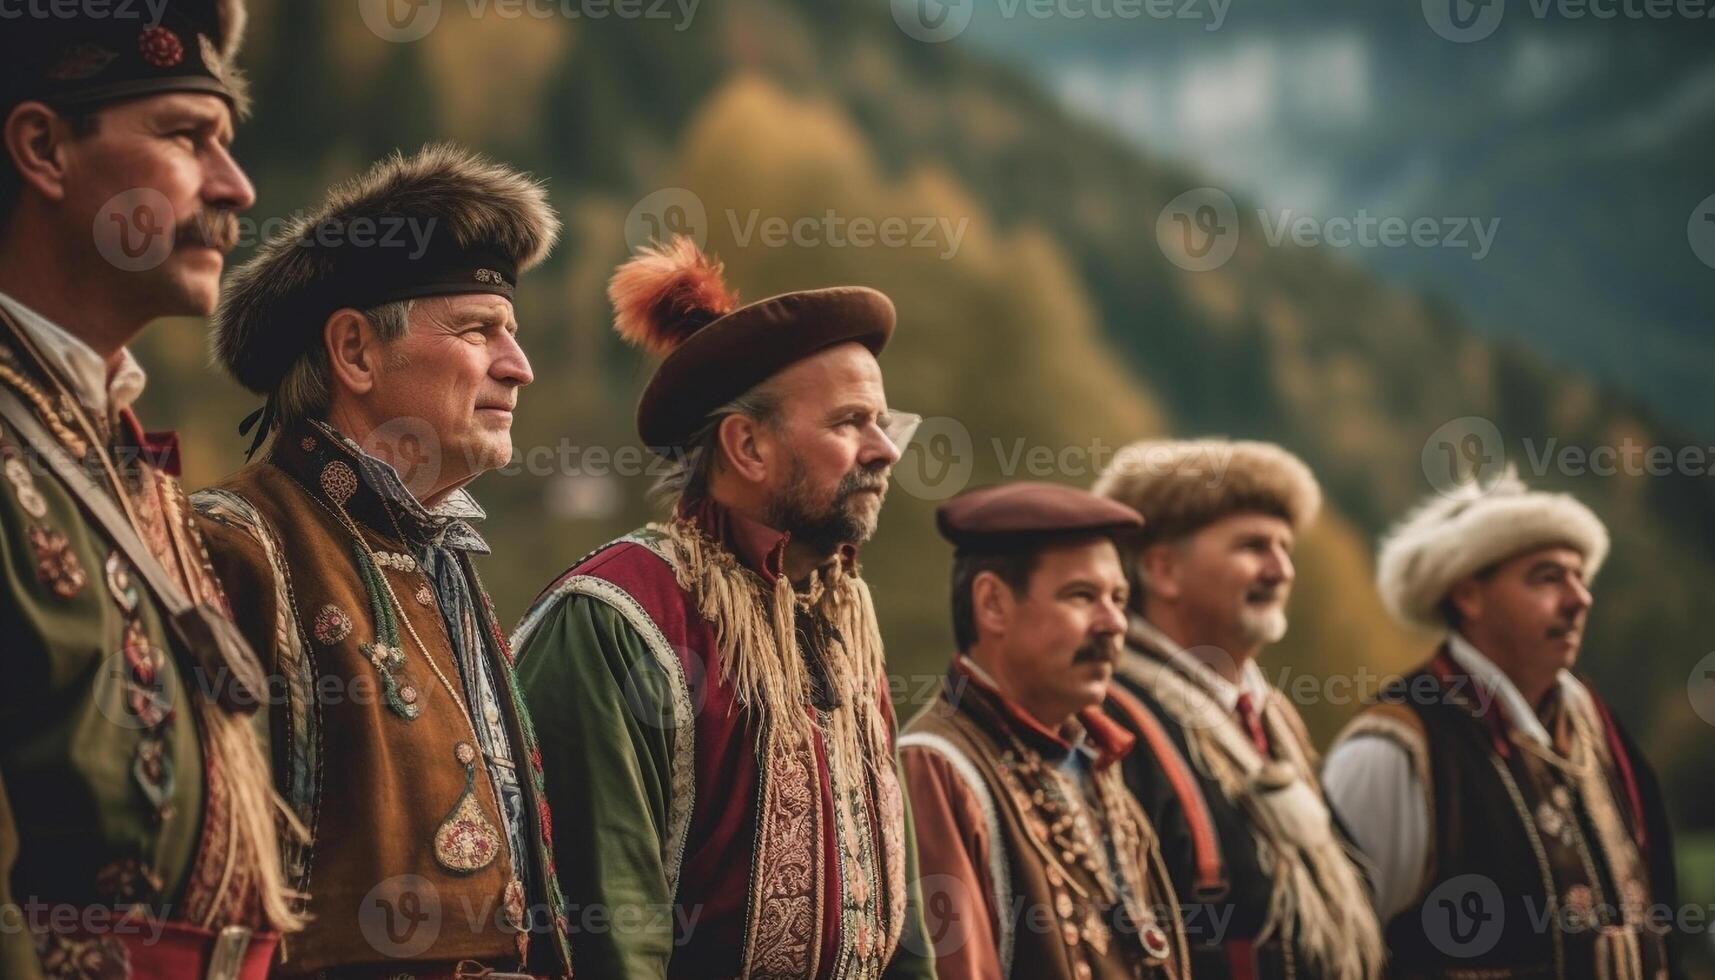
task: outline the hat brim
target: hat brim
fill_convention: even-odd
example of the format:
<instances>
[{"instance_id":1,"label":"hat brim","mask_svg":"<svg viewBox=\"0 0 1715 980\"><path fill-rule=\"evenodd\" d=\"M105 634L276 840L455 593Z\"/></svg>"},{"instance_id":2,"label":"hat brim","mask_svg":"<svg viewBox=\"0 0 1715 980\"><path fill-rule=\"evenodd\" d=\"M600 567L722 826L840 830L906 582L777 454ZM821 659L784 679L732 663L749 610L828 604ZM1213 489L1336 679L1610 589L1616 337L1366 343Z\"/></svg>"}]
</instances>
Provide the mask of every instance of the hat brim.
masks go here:
<instances>
[{"instance_id":1,"label":"hat brim","mask_svg":"<svg viewBox=\"0 0 1715 980\"><path fill-rule=\"evenodd\" d=\"M1585 579L1592 582L1606 559L1610 542L1605 526L1587 506L1567 494L1533 492L1487 496L1456 507L1439 500L1401 524L1383 542L1378 556L1377 585L1386 606L1401 622L1429 629L1446 628L1439 608L1456 583L1494 564L1541 548L1565 545L1583 554ZM1449 516L1439 512L1444 508L1455 511Z\"/></svg>"},{"instance_id":2,"label":"hat brim","mask_svg":"<svg viewBox=\"0 0 1715 980\"><path fill-rule=\"evenodd\" d=\"M710 414L792 364L837 345L855 341L879 356L891 337L897 320L894 305L883 293L866 287L844 286L782 294L741 307L697 330L662 361L640 399L637 414L638 433L646 446L663 455L685 448L704 426Z\"/></svg>"}]
</instances>

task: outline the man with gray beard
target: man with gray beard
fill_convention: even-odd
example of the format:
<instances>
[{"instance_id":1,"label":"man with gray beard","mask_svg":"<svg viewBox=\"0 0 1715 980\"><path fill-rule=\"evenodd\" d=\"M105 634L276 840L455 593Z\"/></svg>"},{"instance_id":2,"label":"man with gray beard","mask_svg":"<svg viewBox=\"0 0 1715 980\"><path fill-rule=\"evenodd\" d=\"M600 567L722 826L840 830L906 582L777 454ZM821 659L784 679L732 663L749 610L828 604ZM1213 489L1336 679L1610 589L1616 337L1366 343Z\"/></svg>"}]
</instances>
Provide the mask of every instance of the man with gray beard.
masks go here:
<instances>
[{"instance_id":1,"label":"man with gray beard","mask_svg":"<svg viewBox=\"0 0 1715 980\"><path fill-rule=\"evenodd\" d=\"M1094 490L1138 511L1147 523L1126 554L1132 586L1126 646L1107 707L1144 745L1125 760L1127 781L1159 832L1163 857L1174 882L1192 950L1192 974L1199 977L1264 978L1304 977L1362 980L1379 975L1384 951L1366 887L1331 816L1316 776L1318 760L1297 710L1266 680L1256 662L1264 647L1285 637L1286 606L1295 577L1292 555L1296 538L1314 519L1322 502L1318 483L1302 461L1277 445L1212 440L1137 443L1121 451Z\"/></svg>"},{"instance_id":2,"label":"man with gray beard","mask_svg":"<svg viewBox=\"0 0 1715 980\"><path fill-rule=\"evenodd\" d=\"M609 287L619 334L663 358L642 396L637 415L641 439L671 466L662 489L672 518L621 538L579 562L541 594L514 636L520 678L541 746L579 974L600 977L933 977L920 940L914 846L894 761L895 727L874 611L857 563L857 548L874 533L888 478L917 420L889 409L877 357L893 332L896 312L887 297L869 288L838 287L783 294L740 307L716 263L684 237L645 250L617 270Z\"/></svg>"}]
</instances>

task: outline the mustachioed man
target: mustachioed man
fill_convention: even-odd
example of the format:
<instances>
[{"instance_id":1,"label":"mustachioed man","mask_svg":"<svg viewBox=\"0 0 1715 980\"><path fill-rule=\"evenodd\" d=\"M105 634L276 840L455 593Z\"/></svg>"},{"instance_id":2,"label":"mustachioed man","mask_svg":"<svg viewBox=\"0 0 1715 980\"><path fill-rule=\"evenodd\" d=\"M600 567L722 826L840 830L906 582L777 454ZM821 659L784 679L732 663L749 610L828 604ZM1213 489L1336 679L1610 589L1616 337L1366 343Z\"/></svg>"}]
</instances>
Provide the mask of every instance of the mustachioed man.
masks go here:
<instances>
[{"instance_id":1,"label":"mustachioed man","mask_svg":"<svg viewBox=\"0 0 1715 980\"><path fill-rule=\"evenodd\" d=\"M9 978L93 976L200 977L212 969L258 978L266 972L281 933L298 925L277 857L280 808L250 722L264 693L260 666L234 629L179 483L176 436L146 431L133 409L146 375L128 348L146 326L162 316L206 317L217 303L224 257L236 240L236 213L254 204L254 188L231 154L234 127L249 103L234 60L244 34L242 2L168 0L148 5L57 4L15 9L0 34L0 468L0 645L9 679L0 698L0 902L9 922L0 932L0 973Z\"/></svg>"},{"instance_id":2,"label":"mustachioed man","mask_svg":"<svg viewBox=\"0 0 1715 980\"><path fill-rule=\"evenodd\" d=\"M952 605L957 652L939 696L908 724L899 745L918 839L928 941L935 950L941 980L1014 977L1075 979L1189 976L1188 951L1175 898L1149 820L1126 787L1121 764L1136 740L1102 711L1122 648L1129 586L1115 538L1139 531L1143 520L1128 507L1072 487L1026 481L975 489L944 503L937 514L940 530L955 546Z\"/></svg>"},{"instance_id":3,"label":"mustachioed man","mask_svg":"<svg viewBox=\"0 0 1715 980\"><path fill-rule=\"evenodd\" d=\"M644 251L616 271L610 287L622 336L664 355L642 396L636 417L643 442L669 461L672 517L598 549L546 588L514 635L526 695L543 739L558 854L572 905L601 911L611 926L577 933L581 969L625 977L840 977L927 976L931 967L900 938L916 918L910 831L893 759L894 724L877 622L856 552L876 527L890 473L913 421L889 410L877 356L895 329L893 303L873 289L847 286L787 293L740 306L714 263L686 238Z\"/></svg>"},{"instance_id":4,"label":"mustachioed man","mask_svg":"<svg viewBox=\"0 0 1715 980\"><path fill-rule=\"evenodd\" d=\"M1211 439L1139 443L1122 450L1094 489L1142 513L1147 528L1128 550L1134 589L1124 654L1110 708L1148 747L1127 761L1128 782L1156 825L1193 945L1193 972L1200 977L1307 977L1366 980L1379 974L1384 950L1362 877L1326 804L1317 776L1319 759L1294 704L1266 680L1257 659L1287 632L1286 606L1296 574L1292 557L1297 537L1314 521L1322 496L1314 476L1299 458L1274 444Z\"/></svg>"},{"instance_id":5,"label":"mustachioed man","mask_svg":"<svg viewBox=\"0 0 1715 980\"><path fill-rule=\"evenodd\" d=\"M1325 782L1336 809L1372 863L1377 911L1385 924L1394 974L1407 977L1494 976L1663 977L1676 972L1674 935L1656 916L1675 902L1673 844L1658 786L1648 762L1591 686L1572 672L1594 601L1590 586L1610 551L1607 530L1594 512L1570 495L1531 490L1510 471L1494 484L1432 497L1403 519L1380 544L1377 577L1384 604L1403 623L1442 634L1429 661L1390 686L1345 731L1327 759Z\"/></svg>"}]
</instances>

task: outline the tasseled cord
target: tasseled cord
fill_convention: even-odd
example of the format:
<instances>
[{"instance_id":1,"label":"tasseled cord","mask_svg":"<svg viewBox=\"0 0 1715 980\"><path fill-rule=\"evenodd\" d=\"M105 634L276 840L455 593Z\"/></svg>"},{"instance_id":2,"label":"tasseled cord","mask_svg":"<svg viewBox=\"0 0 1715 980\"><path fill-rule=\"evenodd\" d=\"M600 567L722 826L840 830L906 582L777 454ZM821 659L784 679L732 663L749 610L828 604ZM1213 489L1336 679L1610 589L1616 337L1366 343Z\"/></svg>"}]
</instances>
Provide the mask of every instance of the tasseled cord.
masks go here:
<instances>
[{"instance_id":1,"label":"tasseled cord","mask_svg":"<svg viewBox=\"0 0 1715 980\"><path fill-rule=\"evenodd\" d=\"M722 680L733 685L738 704L756 711L770 723L762 727L770 739L787 739L786 744L804 744L815 737L811 714L804 709L809 685L803 654L797 643L795 611L799 598L788 578L779 576L770 591L758 575L739 565L735 557L686 521L653 526L668 538L676 552L675 570L680 585L696 597L699 613L715 626ZM879 766L891 765L886 726L878 696L886 665L872 598L861 576L844 572L836 562L813 583L809 599L838 631L841 641L825 650L829 679L841 686L840 701L851 709L830 712L831 734L829 749L837 764L865 766L874 776Z\"/></svg>"},{"instance_id":2,"label":"tasseled cord","mask_svg":"<svg viewBox=\"0 0 1715 980\"><path fill-rule=\"evenodd\" d=\"M234 845L245 850L234 859L253 868L263 914L270 926L284 934L303 930L307 918L296 910L306 897L288 886L282 864L281 832L300 843L309 841L308 831L277 793L272 783L271 768L263 755L249 716L232 713L208 698L197 698L198 717L204 732L213 768L222 776L229 795ZM207 928L214 923L200 923Z\"/></svg>"}]
</instances>

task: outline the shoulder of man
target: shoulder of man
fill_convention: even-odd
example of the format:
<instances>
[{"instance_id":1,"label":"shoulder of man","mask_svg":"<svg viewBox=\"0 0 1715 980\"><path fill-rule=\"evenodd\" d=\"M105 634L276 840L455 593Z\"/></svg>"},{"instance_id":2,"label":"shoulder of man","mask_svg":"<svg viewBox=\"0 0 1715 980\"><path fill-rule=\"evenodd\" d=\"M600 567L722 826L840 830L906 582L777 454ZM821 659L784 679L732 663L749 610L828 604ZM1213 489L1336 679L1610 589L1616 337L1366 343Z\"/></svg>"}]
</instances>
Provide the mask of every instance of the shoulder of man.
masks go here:
<instances>
[{"instance_id":1,"label":"shoulder of man","mask_svg":"<svg viewBox=\"0 0 1715 980\"><path fill-rule=\"evenodd\" d=\"M568 603L583 598L604 603L633 619L641 615L661 623L663 611L683 606L684 595L670 561L650 543L649 530L641 529L605 544L577 560L539 593L514 631L511 641L515 651L521 655L538 629ZM684 620L682 608L676 618Z\"/></svg>"}]
</instances>

